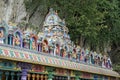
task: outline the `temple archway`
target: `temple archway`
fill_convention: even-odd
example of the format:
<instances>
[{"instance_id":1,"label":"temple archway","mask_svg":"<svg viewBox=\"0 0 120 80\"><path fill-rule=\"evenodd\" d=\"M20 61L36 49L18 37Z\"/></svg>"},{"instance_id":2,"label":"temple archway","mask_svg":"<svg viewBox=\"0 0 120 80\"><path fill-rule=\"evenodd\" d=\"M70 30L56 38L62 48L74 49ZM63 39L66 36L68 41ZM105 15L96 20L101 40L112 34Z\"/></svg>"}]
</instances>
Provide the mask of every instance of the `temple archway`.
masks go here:
<instances>
[{"instance_id":1,"label":"temple archway","mask_svg":"<svg viewBox=\"0 0 120 80\"><path fill-rule=\"evenodd\" d=\"M9 34L8 37L8 43L9 45L13 45L14 44L13 41L13 34Z\"/></svg>"}]
</instances>

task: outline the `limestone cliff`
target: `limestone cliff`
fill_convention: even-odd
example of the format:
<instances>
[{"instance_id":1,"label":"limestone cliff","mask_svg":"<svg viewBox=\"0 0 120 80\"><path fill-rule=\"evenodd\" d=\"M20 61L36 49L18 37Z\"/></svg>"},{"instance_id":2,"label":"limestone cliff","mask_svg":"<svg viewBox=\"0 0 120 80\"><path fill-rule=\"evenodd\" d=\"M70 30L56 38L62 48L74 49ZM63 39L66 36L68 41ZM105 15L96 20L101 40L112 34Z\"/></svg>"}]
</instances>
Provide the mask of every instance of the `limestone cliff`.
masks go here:
<instances>
[{"instance_id":1,"label":"limestone cliff","mask_svg":"<svg viewBox=\"0 0 120 80\"><path fill-rule=\"evenodd\" d=\"M44 9L43 6L44 5L37 5L35 10L28 12L30 11L27 11L25 3L25 0L1 0L0 3L0 20L5 20L7 22L19 23L25 21L29 23L31 23L37 26L42 26L43 20L44 22L44 17L47 11L46 9L46 12L42 10Z\"/></svg>"},{"instance_id":2,"label":"limestone cliff","mask_svg":"<svg viewBox=\"0 0 120 80\"><path fill-rule=\"evenodd\" d=\"M0 17L1 19L6 21L7 22L11 21L14 22L19 22L25 17L27 13L26 12L25 6L23 2L25 1L23 0L1 0L0 3Z\"/></svg>"}]
</instances>

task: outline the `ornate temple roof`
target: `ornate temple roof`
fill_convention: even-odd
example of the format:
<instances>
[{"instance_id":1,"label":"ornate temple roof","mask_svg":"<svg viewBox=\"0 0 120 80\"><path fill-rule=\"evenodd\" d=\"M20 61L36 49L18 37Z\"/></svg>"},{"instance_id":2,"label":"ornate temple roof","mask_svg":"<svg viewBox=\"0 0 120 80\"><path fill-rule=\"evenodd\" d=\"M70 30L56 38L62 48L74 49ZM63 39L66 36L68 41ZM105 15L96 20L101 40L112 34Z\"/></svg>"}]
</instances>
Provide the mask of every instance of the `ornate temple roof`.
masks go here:
<instances>
[{"instance_id":1,"label":"ornate temple roof","mask_svg":"<svg viewBox=\"0 0 120 80\"><path fill-rule=\"evenodd\" d=\"M119 77L119 74L114 71L104 68L92 66L90 64L89 66L85 64L82 64L74 62L71 61L58 58L45 55L41 54L43 53L39 54L33 54L37 52L24 51L26 50L24 50L19 48L15 48L10 46L6 46L0 45L0 58L3 59L13 60L18 61L27 62L35 64L40 64L50 66L63 68L75 70L86 72L91 73L103 75L115 77Z\"/></svg>"}]
</instances>

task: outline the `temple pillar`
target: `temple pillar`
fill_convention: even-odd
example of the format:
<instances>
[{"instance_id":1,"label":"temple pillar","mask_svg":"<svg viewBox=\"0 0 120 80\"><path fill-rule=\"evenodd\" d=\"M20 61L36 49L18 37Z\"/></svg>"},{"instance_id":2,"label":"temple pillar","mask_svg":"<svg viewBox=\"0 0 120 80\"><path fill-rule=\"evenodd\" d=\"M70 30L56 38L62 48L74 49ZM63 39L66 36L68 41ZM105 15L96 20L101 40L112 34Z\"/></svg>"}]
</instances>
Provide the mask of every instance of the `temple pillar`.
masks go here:
<instances>
[{"instance_id":1,"label":"temple pillar","mask_svg":"<svg viewBox=\"0 0 120 80\"><path fill-rule=\"evenodd\" d=\"M30 47L29 45L30 50L32 50L32 40L31 38L29 42L31 43L29 43Z\"/></svg>"},{"instance_id":2,"label":"temple pillar","mask_svg":"<svg viewBox=\"0 0 120 80\"><path fill-rule=\"evenodd\" d=\"M31 74L29 74L27 75L28 79L29 80L30 80Z\"/></svg>"},{"instance_id":3,"label":"temple pillar","mask_svg":"<svg viewBox=\"0 0 120 80\"><path fill-rule=\"evenodd\" d=\"M48 80L53 80L53 76L52 72L49 72L48 76Z\"/></svg>"},{"instance_id":4,"label":"temple pillar","mask_svg":"<svg viewBox=\"0 0 120 80\"><path fill-rule=\"evenodd\" d=\"M2 76L3 72L1 70L0 72L0 80L2 80Z\"/></svg>"},{"instance_id":5,"label":"temple pillar","mask_svg":"<svg viewBox=\"0 0 120 80\"><path fill-rule=\"evenodd\" d=\"M24 40L20 39L20 46L22 49L23 45L23 41Z\"/></svg>"},{"instance_id":6,"label":"temple pillar","mask_svg":"<svg viewBox=\"0 0 120 80\"><path fill-rule=\"evenodd\" d=\"M35 80L35 74L32 74L32 80Z\"/></svg>"},{"instance_id":7,"label":"temple pillar","mask_svg":"<svg viewBox=\"0 0 120 80\"><path fill-rule=\"evenodd\" d=\"M43 75L41 75L41 80L43 80Z\"/></svg>"},{"instance_id":8,"label":"temple pillar","mask_svg":"<svg viewBox=\"0 0 120 80\"><path fill-rule=\"evenodd\" d=\"M45 75L45 80L47 80L47 75Z\"/></svg>"},{"instance_id":9,"label":"temple pillar","mask_svg":"<svg viewBox=\"0 0 120 80\"><path fill-rule=\"evenodd\" d=\"M50 67L46 67L46 69L48 73L48 78L47 76L48 79L46 80L53 80L54 76L53 77L54 69L56 68Z\"/></svg>"},{"instance_id":10,"label":"temple pillar","mask_svg":"<svg viewBox=\"0 0 120 80\"><path fill-rule=\"evenodd\" d=\"M68 76L66 80L70 80L70 76Z\"/></svg>"},{"instance_id":11,"label":"temple pillar","mask_svg":"<svg viewBox=\"0 0 120 80\"><path fill-rule=\"evenodd\" d=\"M6 80L8 80L9 72L5 72L5 74Z\"/></svg>"},{"instance_id":12,"label":"temple pillar","mask_svg":"<svg viewBox=\"0 0 120 80\"><path fill-rule=\"evenodd\" d=\"M42 49L41 44L38 44L38 51L41 52L43 51L40 49Z\"/></svg>"},{"instance_id":13,"label":"temple pillar","mask_svg":"<svg viewBox=\"0 0 120 80\"><path fill-rule=\"evenodd\" d=\"M78 71L75 71L75 76L74 80L81 80L79 78L81 77L78 77L82 74Z\"/></svg>"},{"instance_id":14,"label":"temple pillar","mask_svg":"<svg viewBox=\"0 0 120 80\"><path fill-rule=\"evenodd\" d=\"M75 80L79 80L79 76L75 76Z\"/></svg>"},{"instance_id":15,"label":"temple pillar","mask_svg":"<svg viewBox=\"0 0 120 80\"><path fill-rule=\"evenodd\" d=\"M59 75L58 80L62 80L61 75L60 77Z\"/></svg>"},{"instance_id":16,"label":"temple pillar","mask_svg":"<svg viewBox=\"0 0 120 80\"><path fill-rule=\"evenodd\" d=\"M17 80L20 80L20 73L17 73Z\"/></svg>"},{"instance_id":17,"label":"temple pillar","mask_svg":"<svg viewBox=\"0 0 120 80\"><path fill-rule=\"evenodd\" d=\"M13 72L11 72L11 80L14 80L14 77L15 73Z\"/></svg>"},{"instance_id":18,"label":"temple pillar","mask_svg":"<svg viewBox=\"0 0 120 80\"><path fill-rule=\"evenodd\" d=\"M37 46L37 50L39 53L39 43Z\"/></svg>"},{"instance_id":19,"label":"temple pillar","mask_svg":"<svg viewBox=\"0 0 120 80\"><path fill-rule=\"evenodd\" d=\"M41 79L40 78L39 74L36 75L37 80Z\"/></svg>"},{"instance_id":20,"label":"temple pillar","mask_svg":"<svg viewBox=\"0 0 120 80\"><path fill-rule=\"evenodd\" d=\"M21 80L27 80L27 69L22 69Z\"/></svg>"},{"instance_id":21,"label":"temple pillar","mask_svg":"<svg viewBox=\"0 0 120 80\"><path fill-rule=\"evenodd\" d=\"M12 45L12 37L10 35L9 39L10 37L9 41L9 44Z\"/></svg>"}]
</instances>

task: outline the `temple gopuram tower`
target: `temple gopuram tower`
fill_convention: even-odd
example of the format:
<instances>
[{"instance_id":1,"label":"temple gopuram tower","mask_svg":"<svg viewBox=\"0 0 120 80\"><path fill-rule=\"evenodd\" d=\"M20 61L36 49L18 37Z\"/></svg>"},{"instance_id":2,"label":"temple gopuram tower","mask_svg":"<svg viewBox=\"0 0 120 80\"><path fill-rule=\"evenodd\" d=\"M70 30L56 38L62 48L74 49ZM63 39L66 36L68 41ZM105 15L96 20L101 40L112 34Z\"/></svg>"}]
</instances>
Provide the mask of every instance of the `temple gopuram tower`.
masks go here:
<instances>
[{"instance_id":1,"label":"temple gopuram tower","mask_svg":"<svg viewBox=\"0 0 120 80\"><path fill-rule=\"evenodd\" d=\"M45 48L43 52L49 51L50 54L55 55L53 56L59 55L63 57L66 57L64 56L69 55L65 52L70 52L69 49L70 51L70 46L72 46L69 34L68 33L68 28L66 27L64 19L63 20L61 19L60 18L57 13L58 12L53 11L53 9L51 8L45 19L43 27L43 32L42 36L43 34L42 40L45 42L43 43L45 46ZM50 47L48 48L48 45ZM62 50L62 51L59 50L63 49ZM49 49L50 49L51 50L47 50ZM62 52L61 54L59 53ZM53 49L54 47L54 51Z\"/></svg>"}]
</instances>

